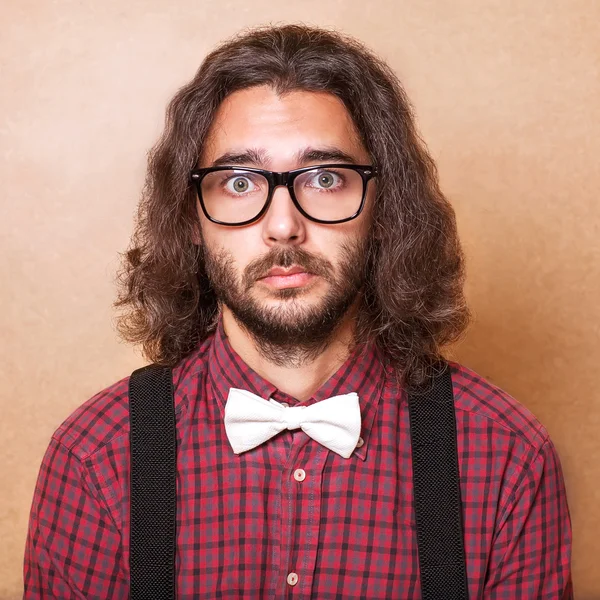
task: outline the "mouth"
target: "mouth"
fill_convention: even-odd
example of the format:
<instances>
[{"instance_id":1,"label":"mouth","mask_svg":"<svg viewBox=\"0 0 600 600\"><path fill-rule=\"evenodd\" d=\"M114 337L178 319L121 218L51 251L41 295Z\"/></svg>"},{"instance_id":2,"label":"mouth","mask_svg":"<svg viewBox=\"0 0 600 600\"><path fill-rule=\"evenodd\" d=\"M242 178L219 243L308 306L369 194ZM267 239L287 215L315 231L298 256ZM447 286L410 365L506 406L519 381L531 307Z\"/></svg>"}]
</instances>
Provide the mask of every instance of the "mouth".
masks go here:
<instances>
[{"instance_id":1,"label":"mouth","mask_svg":"<svg viewBox=\"0 0 600 600\"><path fill-rule=\"evenodd\" d=\"M287 276L294 275L300 273L308 273L304 268L297 266L292 267L288 268L279 267L275 267L269 270L265 277L278 276Z\"/></svg>"},{"instance_id":2,"label":"mouth","mask_svg":"<svg viewBox=\"0 0 600 600\"><path fill-rule=\"evenodd\" d=\"M295 287L302 287L311 281L316 276L304 270L304 268L296 266L286 269L281 267L275 267L269 270L266 276L259 279L260 282L274 288L281 289Z\"/></svg>"}]
</instances>

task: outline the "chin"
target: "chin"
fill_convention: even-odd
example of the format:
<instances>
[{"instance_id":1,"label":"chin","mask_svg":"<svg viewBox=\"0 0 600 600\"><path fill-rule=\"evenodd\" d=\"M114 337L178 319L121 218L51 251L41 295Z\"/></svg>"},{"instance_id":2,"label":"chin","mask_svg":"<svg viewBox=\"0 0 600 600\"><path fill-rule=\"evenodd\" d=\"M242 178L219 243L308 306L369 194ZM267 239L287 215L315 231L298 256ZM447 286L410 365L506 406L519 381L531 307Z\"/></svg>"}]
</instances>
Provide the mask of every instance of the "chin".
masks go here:
<instances>
[{"instance_id":1,"label":"chin","mask_svg":"<svg viewBox=\"0 0 600 600\"><path fill-rule=\"evenodd\" d=\"M261 298L268 300L274 299L279 300L312 298L317 299L323 295L315 292L315 289L319 284L316 280L306 285L295 287L279 288L263 287L260 294Z\"/></svg>"},{"instance_id":2,"label":"chin","mask_svg":"<svg viewBox=\"0 0 600 600\"><path fill-rule=\"evenodd\" d=\"M322 299L321 296L314 293L304 288L283 288L285 289L271 290L265 294L261 294L261 298L255 298L254 301L266 307L289 306L296 301L299 306L314 305Z\"/></svg>"}]
</instances>

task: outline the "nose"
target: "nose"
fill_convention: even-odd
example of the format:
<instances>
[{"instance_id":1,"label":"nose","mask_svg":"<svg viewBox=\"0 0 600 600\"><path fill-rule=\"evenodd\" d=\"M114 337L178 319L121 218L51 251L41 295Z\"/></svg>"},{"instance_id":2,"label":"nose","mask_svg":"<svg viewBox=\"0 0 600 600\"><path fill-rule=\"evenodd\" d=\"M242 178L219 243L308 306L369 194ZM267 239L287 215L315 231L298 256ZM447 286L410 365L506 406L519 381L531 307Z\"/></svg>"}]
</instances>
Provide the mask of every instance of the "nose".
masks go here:
<instances>
[{"instance_id":1,"label":"nose","mask_svg":"<svg viewBox=\"0 0 600 600\"><path fill-rule=\"evenodd\" d=\"M277 186L274 191L270 206L262 221L263 229L263 239L268 245L281 244L299 244L304 241L306 234L306 220L295 206L288 189L284 186Z\"/></svg>"}]
</instances>

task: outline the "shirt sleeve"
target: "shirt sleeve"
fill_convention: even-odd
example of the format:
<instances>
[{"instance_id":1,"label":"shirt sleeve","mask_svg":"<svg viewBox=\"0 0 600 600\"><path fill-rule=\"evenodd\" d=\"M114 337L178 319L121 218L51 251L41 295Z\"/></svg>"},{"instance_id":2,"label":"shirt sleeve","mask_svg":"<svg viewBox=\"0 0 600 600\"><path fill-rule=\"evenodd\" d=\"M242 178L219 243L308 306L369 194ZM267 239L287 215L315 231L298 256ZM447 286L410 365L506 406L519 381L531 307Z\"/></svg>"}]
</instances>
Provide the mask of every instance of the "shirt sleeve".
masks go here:
<instances>
[{"instance_id":1,"label":"shirt sleeve","mask_svg":"<svg viewBox=\"0 0 600 600\"><path fill-rule=\"evenodd\" d=\"M493 600L511 598L572 600L573 593L570 567L571 549L571 522L560 461L552 442L547 438L536 456L515 484L499 516L499 522L492 549L484 596L485 600Z\"/></svg>"},{"instance_id":2,"label":"shirt sleeve","mask_svg":"<svg viewBox=\"0 0 600 600\"><path fill-rule=\"evenodd\" d=\"M24 569L24 599L51 599L68 600L77 599L96 600L114 598L127 598L128 590L121 568L122 547L120 534L108 511L103 507L102 500L91 484L85 465L59 441L53 438L44 456L36 485L30 516L25 552Z\"/></svg>"}]
</instances>

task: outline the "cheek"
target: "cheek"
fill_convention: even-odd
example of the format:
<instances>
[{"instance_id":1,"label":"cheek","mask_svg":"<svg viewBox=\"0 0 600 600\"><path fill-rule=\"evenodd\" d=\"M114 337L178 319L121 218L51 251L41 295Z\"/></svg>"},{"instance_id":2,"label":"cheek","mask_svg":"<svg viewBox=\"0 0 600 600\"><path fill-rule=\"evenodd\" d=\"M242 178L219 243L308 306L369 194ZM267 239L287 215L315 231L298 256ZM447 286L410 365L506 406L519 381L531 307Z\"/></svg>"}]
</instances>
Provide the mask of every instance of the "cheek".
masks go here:
<instances>
[{"instance_id":1,"label":"cheek","mask_svg":"<svg viewBox=\"0 0 600 600\"><path fill-rule=\"evenodd\" d=\"M228 260L232 261L231 265L237 271L242 271L253 258L250 236L243 235L242 230L236 230L232 228L231 231L224 231L224 229L213 224L205 221L202 227L202 238L204 246L213 253L218 254Z\"/></svg>"}]
</instances>

